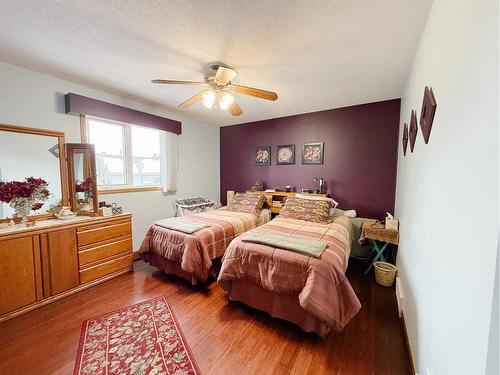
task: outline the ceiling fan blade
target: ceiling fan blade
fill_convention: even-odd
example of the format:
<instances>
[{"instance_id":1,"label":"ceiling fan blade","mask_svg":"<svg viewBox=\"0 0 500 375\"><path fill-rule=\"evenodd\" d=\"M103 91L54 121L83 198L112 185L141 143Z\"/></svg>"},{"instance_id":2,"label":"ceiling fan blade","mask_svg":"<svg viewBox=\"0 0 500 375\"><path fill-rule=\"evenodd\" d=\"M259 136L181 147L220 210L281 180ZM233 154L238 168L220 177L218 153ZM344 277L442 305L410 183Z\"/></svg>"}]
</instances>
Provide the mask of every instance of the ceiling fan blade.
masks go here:
<instances>
[{"instance_id":1,"label":"ceiling fan blade","mask_svg":"<svg viewBox=\"0 0 500 375\"><path fill-rule=\"evenodd\" d=\"M255 97L267 100L273 101L277 100L278 96L275 92L268 91L251 87L238 85L233 85L229 86L230 90L238 93Z\"/></svg>"},{"instance_id":2,"label":"ceiling fan blade","mask_svg":"<svg viewBox=\"0 0 500 375\"><path fill-rule=\"evenodd\" d=\"M221 66L219 66L214 78L214 82L221 86L225 85L231 81L238 74L235 70Z\"/></svg>"},{"instance_id":3,"label":"ceiling fan blade","mask_svg":"<svg viewBox=\"0 0 500 375\"><path fill-rule=\"evenodd\" d=\"M192 97L188 99L184 102L177 106L180 108L181 108L185 109L188 108L199 101L201 101L203 98L204 91L205 92L209 90L205 90L198 93Z\"/></svg>"},{"instance_id":4,"label":"ceiling fan blade","mask_svg":"<svg viewBox=\"0 0 500 375\"><path fill-rule=\"evenodd\" d=\"M240 107L235 100L233 103L230 107L229 109L230 113L234 116L239 116L243 113Z\"/></svg>"},{"instance_id":5,"label":"ceiling fan blade","mask_svg":"<svg viewBox=\"0 0 500 375\"><path fill-rule=\"evenodd\" d=\"M151 81L152 83L163 84L170 84L189 85L201 85L205 83L203 82L194 81L174 80L167 80L159 79L155 79Z\"/></svg>"}]
</instances>

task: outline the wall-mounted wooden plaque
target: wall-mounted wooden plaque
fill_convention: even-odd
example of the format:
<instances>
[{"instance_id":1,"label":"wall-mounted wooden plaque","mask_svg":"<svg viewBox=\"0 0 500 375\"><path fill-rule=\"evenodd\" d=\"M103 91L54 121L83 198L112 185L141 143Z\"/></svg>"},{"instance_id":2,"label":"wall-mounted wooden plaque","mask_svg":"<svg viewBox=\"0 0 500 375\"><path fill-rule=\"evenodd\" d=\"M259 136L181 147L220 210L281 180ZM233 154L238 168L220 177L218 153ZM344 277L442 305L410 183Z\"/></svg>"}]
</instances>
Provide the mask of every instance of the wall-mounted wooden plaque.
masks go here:
<instances>
[{"instance_id":1,"label":"wall-mounted wooden plaque","mask_svg":"<svg viewBox=\"0 0 500 375\"><path fill-rule=\"evenodd\" d=\"M407 123L404 123L403 134L402 142L403 148L403 152L405 157L406 155L408 143L408 136L409 138L408 131L408 127Z\"/></svg>"},{"instance_id":2,"label":"wall-mounted wooden plaque","mask_svg":"<svg viewBox=\"0 0 500 375\"><path fill-rule=\"evenodd\" d=\"M434 117L437 105L435 99L432 89L426 86L424 92L423 100L420 118L420 125L424 139L426 145L428 143L430 135Z\"/></svg>"},{"instance_id":3,"label":"wall-mounted wooden plaque","mask_svg":"<svg viewBox=\"0 0 500 375\"><path fill-rule=\"evenodd\" d=\"M413 154L414 148L414 147L418 131L417 120L417 115L415 110L412 110L410 123L409 130L410 149Z\"/></svg>"}]
</instances>

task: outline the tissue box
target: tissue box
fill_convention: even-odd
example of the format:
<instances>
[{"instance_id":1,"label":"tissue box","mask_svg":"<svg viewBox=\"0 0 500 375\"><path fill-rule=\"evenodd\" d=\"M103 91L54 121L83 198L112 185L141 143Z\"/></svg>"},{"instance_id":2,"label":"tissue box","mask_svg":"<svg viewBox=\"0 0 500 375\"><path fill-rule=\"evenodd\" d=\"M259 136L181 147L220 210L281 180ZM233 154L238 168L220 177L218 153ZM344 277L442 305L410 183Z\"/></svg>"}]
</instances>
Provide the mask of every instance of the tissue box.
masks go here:
<instances>
[{"instance_id":1,"label":"tissue box","mask_svg":"<svg viewBox=\"0 0 500 375\"><path fill-rule=\"evenodd\" d=\"M396 230L397 232L399 225L399 221L398 219L390 218L386 218L385 225L385 229L390 230Z\"/></svg>"}]
</instances>

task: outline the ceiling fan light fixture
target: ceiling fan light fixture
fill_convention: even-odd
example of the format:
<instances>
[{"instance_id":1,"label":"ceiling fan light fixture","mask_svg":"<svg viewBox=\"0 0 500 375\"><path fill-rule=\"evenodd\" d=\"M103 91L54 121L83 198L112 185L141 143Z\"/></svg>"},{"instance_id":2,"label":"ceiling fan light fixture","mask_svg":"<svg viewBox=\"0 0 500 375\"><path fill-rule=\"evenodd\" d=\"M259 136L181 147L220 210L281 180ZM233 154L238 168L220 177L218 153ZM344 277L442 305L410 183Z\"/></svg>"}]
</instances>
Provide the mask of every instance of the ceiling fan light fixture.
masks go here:
<instances>
[{"instance_id":1,"label":"ceiling fan light fixture","mask_svg":"<svg viewBox=\"0 0 500 375\"><path fill-rule=\"evenodd\" d=\"M235 97L228 93L222 93L220 96L219 102L219 106L220 110L225 110L229 109L234 102L235 101Z\"/></svg>"},{"instance_id":2,"label":"ceiling fan light fixture","mask_svg":"<svg viewBox=\"0 0 500 375\"><path fill-rule=\"evenodd\" d=\"M212 90L208 90L203 93L203 97L202 102L204 106L210 109L213 107L216 97L216 93Z\"/></svg>"},{"instance_id":3,"label":"ceiling fan light fixture","mask_svg":"<svg viewBox=\"0 0 500 375\"><path fill-rule=\"evenodd\" d=\"M209 109L214 108L221 111L227 111L234 116L239 116L243 114L243 111L231 93L235 93L271 101L277 100L278 96L275 92L264 90L253 87L233 84L232 81L238 74L235 70L219 64L216 64L211 66L203 81L195 81L155 79L151 81L156 84L179 85L199 85L203 89L177 106L178 108L187 109L201 101L204 106Z\"/></svg>"}]
</instances>

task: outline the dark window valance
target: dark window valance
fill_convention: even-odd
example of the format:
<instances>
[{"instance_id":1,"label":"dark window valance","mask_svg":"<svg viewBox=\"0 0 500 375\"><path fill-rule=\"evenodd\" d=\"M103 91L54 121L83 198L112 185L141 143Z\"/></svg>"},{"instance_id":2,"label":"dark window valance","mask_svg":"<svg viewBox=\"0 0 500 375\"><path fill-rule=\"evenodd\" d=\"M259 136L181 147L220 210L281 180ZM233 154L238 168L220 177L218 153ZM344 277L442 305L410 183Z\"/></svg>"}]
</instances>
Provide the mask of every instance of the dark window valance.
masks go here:
<instances>
[{"instance_id":1,"label":"dark window valance","mask_svg":"<svg viewBox=\"0 0 500 375\"><path fill-rule=\"evenodd\" d=\"M182 134L182 129L181 122L140 111L117 105L98 100L72 93L65 94L65 107L66 113L74 115L87 115L127 123L149 127L170 132L177 134Z\"/></svg>"}]
</instances>

